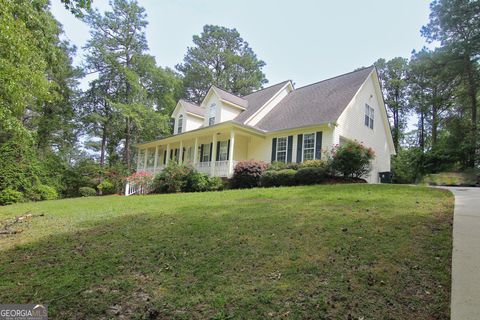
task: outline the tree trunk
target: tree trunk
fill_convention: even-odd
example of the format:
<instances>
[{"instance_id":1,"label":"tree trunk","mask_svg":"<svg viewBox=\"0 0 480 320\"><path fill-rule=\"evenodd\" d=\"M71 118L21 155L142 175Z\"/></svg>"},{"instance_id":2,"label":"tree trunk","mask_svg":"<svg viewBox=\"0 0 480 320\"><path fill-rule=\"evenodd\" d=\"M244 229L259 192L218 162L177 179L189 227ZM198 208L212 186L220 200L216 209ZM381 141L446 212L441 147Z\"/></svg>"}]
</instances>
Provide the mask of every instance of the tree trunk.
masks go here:
<instances>
[{"instance_id":1,"label":"tree trunk","mask_svg":"<svg viewBox=\"0 0 480 320\"><path fill-rule=\"evenodd\" d=\"M127 117L126 122L126 128L125 147L125 161L127 168L127 169L129 172L131 167L130 150L130 144L131 140L130 133L131 120L130 117Z\"/></svg>"},{"instance_id":2,"label":"tree trunk","mask_svg":"<svg viewBox=\"0 0 480 320\"><path fill-rule=\"evenodd\" d=\"M127 116L126 122L126 126L125 149L125 161L127 168L129 172L131 168L131 155L130 151L131 135L131 117ZM125 101L127 105L131 105L131 86L129 82L128 78L126 78L125 95ZM130 71L130 56L127 51L126 58L126 69Z\"/></svg>"},{"instance_id":3,"label":"tree trunk","mask_svg":"<svg viewBox=\"0 0 480 320\"><path fill-rule=\"evenodd\" d=\"M105 153L107 137L107 125L105 124L103 124L102 133L101 147L100 154L100 164L103 168L105 161Z\"/></svg>"},{"instance_id":4,"label":"tree trunk","mask_svg":"<svg viewBox=\"0 0 480 320\"><path fill-rule=\"evenodd\" d=\"M419 143L420 147L422 152L424 152L425 145L424 130L424 124L425 120L424 119L424 113L422 110L420 113L420 126Z\"/></svg>"},{"instance_id":5,"label":"tree trunk","mask_svg":"<svg viewBox=\"0 0 480 320\"><path fill-rule=\"evenodd\" d=\"M436 144L437 140L438 118L438 109L436 105L434 103L432 106L432 127L431 131L432 135L432 149Z\"/></svg>"},{"instance_id":6,"label":"tree trunk","mask_svg":"<svg viewBox=\"0 0 480 320\"><path fill-rule=\"evenodd\" d=\"M472 67L473 62L468 57L467 65L468 87L468 94L470 99L471 107L471 144L469 162L469 166L473 168L475 166L477 135L477 96L476 98L477 91L477 87L473 68Z\"/></svg>"}]
</instances>

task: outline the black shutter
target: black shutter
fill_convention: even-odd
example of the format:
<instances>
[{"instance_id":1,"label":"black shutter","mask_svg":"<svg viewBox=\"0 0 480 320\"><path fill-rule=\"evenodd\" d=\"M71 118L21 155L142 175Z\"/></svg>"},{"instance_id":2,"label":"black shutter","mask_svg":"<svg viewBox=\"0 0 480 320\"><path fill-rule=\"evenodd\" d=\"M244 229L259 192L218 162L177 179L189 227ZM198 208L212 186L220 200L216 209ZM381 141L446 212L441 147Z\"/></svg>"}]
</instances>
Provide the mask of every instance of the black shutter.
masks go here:
<instances>
[{"instance_id":1,"label":"black shutter","mask_svg":"<svg viewBox=\"0 0 480 320\"><path fill-rule=\"evenodd\" d=\"M295 162L299 163L302 162L302 158L303 140L303 134L299 134L297 137L297 161Z\"/></svg>"},{"instance_id":2,"label":"black shutter","mask_svg":"<svg viewBox=\"0 0 480 320\"><path fill-rule=\"evenodd\" d=\"M316 138L315 155L315 159L321 159L321 155L322 141L322 132L320 131L318 132L316 132Z\"/></svg>"},{"instance_id":3,"label":"black shutter","mask_svg":"<svg viewBox=\"0 0 480 320\"><path fill-rule=\"evenodd\" d=\"M292 161L292 156L293 140L293 136L288 136L287 142L287 163L291 163Z\"/></svg>"},{"instance_id":4,"label":"black shutter","mask_svg":"<svg viewBox=\"0 0 480 320\"><path fill-rule=\"evenodd\" d=\"M210 150L209 161L212 161L212 157L213 147L213 143L214 142L210 143Z\"/></svg>"},{"instance_id":5,"label":"black shutter","mask_svg":"<svg viewBox=\"0 0 480 320\"><path fill-rule=\"evenodd\" d=\"M219 161L220 149L220 141L217 141L216 154L216 161Z\"/></svg>"},{"instance_id":6,"label":"black shutter","mask_svg":"<svg viewBox=\"0 0 480 320\"><path fill-rule=\"evenodd\" d=\"M186 148L183 148L182 155L182 160L183 162L185 158L185 154Z\"/></svg>"},{"instance_id":7,"label":"black shutter","mask_svg":"<svg viewBox=\"0 0 480 320\"><path fill-rule=\"evenodd\" d=\"M204 144L201 144L200 149L200 162L203 162Z\"/></svg>"},{"instance_id":8,"label":"black shutter","mask_svg":"<svg viewBox=\"0 0 480 320\"><path fill-rule=\"evenodd\" d=\"M277 138L273 138L272 141L272 147L271 162L274 162L276 159L276 152Z\"/></svg>"},{"instance_id":9,"label":"black shutter","mask_svg":"<svg viewBox=\"0 0 480 320\"><path fill-rule=\"evenodd\" d=\"M164 166L166 163L167 154L167 150L164 150L163 161Z\"/></svg>"},{"instance_id":10,"label":"black shutter","mask_svg":"<svg viewBox=\"0 0 480 320\"><path fill-rule=\"evenodd\" d=\"M229 138L227 145L227 160L229 160L230 154L229 155L230 151L230 140Z\"/></svg>"}]
</instances>

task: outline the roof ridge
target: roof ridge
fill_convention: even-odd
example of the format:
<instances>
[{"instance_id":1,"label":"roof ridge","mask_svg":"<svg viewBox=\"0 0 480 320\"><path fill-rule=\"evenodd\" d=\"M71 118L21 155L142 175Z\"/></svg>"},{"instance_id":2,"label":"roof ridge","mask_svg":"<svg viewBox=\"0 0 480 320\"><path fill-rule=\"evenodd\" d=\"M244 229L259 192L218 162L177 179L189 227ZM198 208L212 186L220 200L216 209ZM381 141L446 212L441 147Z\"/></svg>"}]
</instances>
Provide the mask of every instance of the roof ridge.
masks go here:
<instances>
[{"instance_id":1,"label":"roof ridge","mask_svg":"<svg viewBox=\"0 0 480 320\"><path fill-rule=\"evenodd\" d=\"M363 71L367 69L372 69L376 67L374 65L370 65L372 66L365 67L355 70L339 75L322 80L312 83L311 83L295 89L296 90L304 89L304 88L322 83L323 82L331 80L351 74L358 72Z\"/></svg>"},{"instance_id":2,"label":"roof ridge","mask_svg":"<svg viewBox=\"0 0 480 320\"><path fill-rule=\"evenodd\" d=\"M281 84L291 81L292 80L287 80L280 82L269 86L258 90L248 94L244 96L241 97L246 97L248 96L259 92L273 87L278 85Z\"/></svg>"}]
</instances>

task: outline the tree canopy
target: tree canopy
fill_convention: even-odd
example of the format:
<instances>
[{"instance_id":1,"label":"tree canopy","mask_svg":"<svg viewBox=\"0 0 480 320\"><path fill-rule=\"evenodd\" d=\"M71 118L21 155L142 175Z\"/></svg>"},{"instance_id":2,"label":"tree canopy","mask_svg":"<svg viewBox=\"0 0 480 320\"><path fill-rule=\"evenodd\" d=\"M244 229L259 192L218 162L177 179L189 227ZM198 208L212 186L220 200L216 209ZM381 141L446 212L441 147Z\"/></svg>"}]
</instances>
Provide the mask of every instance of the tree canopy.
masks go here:
<instances>
[{"instance_id":1,"label":"tree canopy","mask_svg":"<svg viewBox=\"0 0 480 320\"><path fill-rule=\"evenodd\" d=\"M205 25L201 35L193 35L193 40L194 46L188 48L183 63L176 66L177 70L182 74L187 96L190 99L198 103L203 99L211 85L215 85L225 90L238 95L246 95L262 87L267 81L262 69L265 65L265 62L259 59L250 47L248 43L242 38L237 30L219 26L211 25Z\"/></svg>"}]
</instances>

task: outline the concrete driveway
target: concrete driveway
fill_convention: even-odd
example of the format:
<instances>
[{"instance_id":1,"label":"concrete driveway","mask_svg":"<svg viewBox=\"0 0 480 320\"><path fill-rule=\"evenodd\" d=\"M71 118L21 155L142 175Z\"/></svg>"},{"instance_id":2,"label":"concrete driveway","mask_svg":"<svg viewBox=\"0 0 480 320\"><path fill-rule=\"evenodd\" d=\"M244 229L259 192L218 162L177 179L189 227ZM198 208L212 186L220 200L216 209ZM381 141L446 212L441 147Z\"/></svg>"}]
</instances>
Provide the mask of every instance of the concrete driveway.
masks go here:
<instances>
[{"instance_id":1,"label":"concrete driveway","mask_svg":"<svg viewBox=\"0 0 480 320\"><path fill-rule=\"evenodd\" d=\"M452 280L451 315L451 320L476 320L480 319L480 188L458 187L447 187L455 196L455 202L453 232Z\"/></svg>"}]
</instances>

